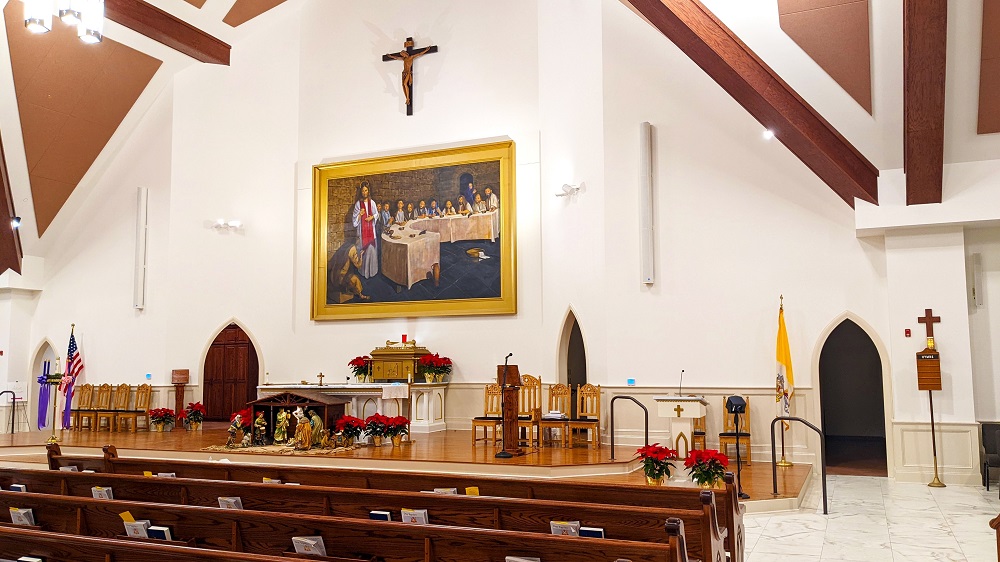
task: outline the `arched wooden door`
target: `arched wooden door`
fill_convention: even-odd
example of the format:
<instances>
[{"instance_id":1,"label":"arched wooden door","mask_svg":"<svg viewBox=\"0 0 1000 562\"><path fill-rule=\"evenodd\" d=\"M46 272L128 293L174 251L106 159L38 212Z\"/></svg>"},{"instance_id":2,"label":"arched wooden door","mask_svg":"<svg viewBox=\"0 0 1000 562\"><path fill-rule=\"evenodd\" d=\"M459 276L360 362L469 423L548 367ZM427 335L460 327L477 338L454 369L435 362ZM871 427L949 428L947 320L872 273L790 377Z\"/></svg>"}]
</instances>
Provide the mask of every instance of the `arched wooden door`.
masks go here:
<instances>
[{"instance_id":1,"label":"arched wooden door","mask_svg":"<svg viewBox=\"0 0 1000 562\"><path fill-rule=\"evenodd\" d=\"M255 399L259 376L259 365L256 351L247 334L237 324L231 324L220 332L213 342L206 357L204 368L204 384L203 403L207 411L206 420L229 421L230 414L244 408L246 403Z\"/></svg>"}]
</instances>

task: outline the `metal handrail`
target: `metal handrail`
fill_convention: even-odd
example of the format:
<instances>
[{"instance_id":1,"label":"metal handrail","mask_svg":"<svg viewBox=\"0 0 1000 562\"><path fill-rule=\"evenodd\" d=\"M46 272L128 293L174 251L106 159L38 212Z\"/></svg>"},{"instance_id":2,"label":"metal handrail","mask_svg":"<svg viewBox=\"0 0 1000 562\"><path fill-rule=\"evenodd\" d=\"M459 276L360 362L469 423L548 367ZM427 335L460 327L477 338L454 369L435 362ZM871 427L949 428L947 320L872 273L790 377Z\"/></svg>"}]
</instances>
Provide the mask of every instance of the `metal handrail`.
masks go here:
<instances>
[{"instance_id":1,"label":"metal handrail","mask_svg":"<svg viewBox=\"0 0 1000 562\"><path fill-rule=\"evenodd\" d=\"M614 420L614 409L615 401L619 399L629 399L643 409L645 421L644 424L644 444L649 446L649 413L647 407L632 396L626 395L619 395L613 397L610 402L610 434L611 456L611 460L615 460L615 442L614 433L615 429Z\"/></svg>"},{"instance_id":2,"label":"metal handrail","mask_svg":"<svg viewBox=\"0 0 1000 562\"><path fill-rule=\"evenodd\" d=\"M821 451L820 457L822 484L823 506L823 514L828 515L827 478L825 455L825 436L822 430L817 427L803 418L787 416L780 416L774 418L771 423L770 434L771 442L773 495L778 495L777 486L777 461L775 437L774 431L777 421L797 421L802 423L819 434Z\"/></svg>"},{"instance_id":3,"label":"metal handrail","mask_svg":"<svg viewBox=\"0 0 1000 562\"><path fill-rule=\"evenodd\" d=\"M13 391L10 390L0 391L0 399L1 401L4 394L10 394L12 401L11 409L10 422L11 434L15 433L14 432L14 425L16 406L16 395Z\"/></svg>"}]
</instances>

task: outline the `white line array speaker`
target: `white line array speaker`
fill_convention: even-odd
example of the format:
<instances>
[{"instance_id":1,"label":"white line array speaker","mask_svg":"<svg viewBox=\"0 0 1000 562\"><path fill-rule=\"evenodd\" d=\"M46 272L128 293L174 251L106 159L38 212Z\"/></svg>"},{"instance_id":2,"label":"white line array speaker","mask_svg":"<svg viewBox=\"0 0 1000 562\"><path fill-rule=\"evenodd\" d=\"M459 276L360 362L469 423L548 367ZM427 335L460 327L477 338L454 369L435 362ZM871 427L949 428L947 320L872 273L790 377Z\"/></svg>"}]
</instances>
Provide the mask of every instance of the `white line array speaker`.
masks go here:
<instances>
[{"instance_id":1,"label":"white line array speaker","mask_svg":"<svg viewBox=\"0 0 1000 562\"><path fill-rule=\"evenodd\" d=\"M145 299L147 264L147 240L148 226L147 219L148 197L148 188L138 186L137 193L136 251L135 256L134 291L133 308L140 310L144 309Z\"/></svg>"},{"instance_id":2,"label":"white line array speaker","mask_svg":"<svg viewBox=\"0 0 1000 562\"><path fill-rule=\"evenodd\" d=\"M653 163L652 158L652 128L649 122L641 122L640 128L639 197L640 253L640 265L641 283L651 286L655 281L654 238Z\"/></svg>"},{"instance_id":3,"label":"white line array speaker","mask_svg":"<svg viewBox=\"0 0 1000 562\"><path fill-rule=\"evenodd\" d=\"M974 253L971 255L972 265L973 283L972 290L972 299L976 307L983 307L983 299L984 295L982 266L980 253Z\"/></svg>"}]
</instances>

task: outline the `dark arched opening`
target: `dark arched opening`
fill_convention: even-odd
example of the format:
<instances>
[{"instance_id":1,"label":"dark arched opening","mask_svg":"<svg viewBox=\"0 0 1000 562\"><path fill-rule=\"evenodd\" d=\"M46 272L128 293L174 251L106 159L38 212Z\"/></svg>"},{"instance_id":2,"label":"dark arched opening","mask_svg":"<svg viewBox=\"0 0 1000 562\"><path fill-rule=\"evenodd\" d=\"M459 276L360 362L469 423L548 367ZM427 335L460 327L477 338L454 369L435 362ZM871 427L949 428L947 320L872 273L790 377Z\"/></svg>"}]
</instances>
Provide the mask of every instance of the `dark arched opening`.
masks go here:
<instances>
[{"instance_id":1,"label":"dark arched opening","mask_svg":"<svg viewBox=\"0 0 1000 562\"><path fill-rule=\"evenodd\" d=\"M887 476L886 443L882 362L875 344L865 331L851 320L844 320L830 334L822 348L819 364L819 377L821 400L822 424L826 440L828 472L832 474Z\"/></svg>"}]
</instances>

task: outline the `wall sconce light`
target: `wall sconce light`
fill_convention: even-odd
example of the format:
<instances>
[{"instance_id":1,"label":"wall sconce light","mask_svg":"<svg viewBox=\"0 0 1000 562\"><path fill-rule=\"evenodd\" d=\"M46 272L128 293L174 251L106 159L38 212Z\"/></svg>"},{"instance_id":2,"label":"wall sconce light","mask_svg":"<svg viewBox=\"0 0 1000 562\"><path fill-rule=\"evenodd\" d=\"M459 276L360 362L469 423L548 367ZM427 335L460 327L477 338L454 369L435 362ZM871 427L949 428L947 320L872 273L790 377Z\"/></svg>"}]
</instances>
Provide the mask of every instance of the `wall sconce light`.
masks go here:
<instances>
[{"instance_id":1,"label":"wall sconce light","mask_svg":"<svg viewBox=\"0 0 1000 562\"><path fill-rule=\"evenodd\" d=\"M585 186L585 183L581 182L579 185L563 184L561 188L562 192L560 193L556 193L556 197L564 197L578 194Z\"/></svg>"},{"instance_id":2,"label":"wall sconce light","mask_svg":"<svg viewBox=\"0 0 1000 562\"><path fill-rule=\"evenodd\" d=\"M21 223L21 218L19 217L13 217L11 220L11 225L12 229L18 229Z\"/></svg>"},{"instance_id":3,"label":"wall sconce light","mask_svg":"<svg viewBox=\"0 0 1000 562\"><path fill-rule=\"evenodd\" d=\"M213 223L212 228L221 231L233 231L241 229L243 225L241 221L233 219L234 220L228 220L220 218Z\"/></svg>"}]
</instances>

